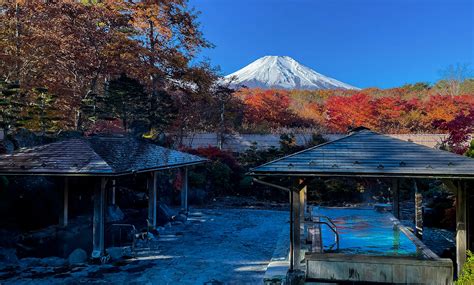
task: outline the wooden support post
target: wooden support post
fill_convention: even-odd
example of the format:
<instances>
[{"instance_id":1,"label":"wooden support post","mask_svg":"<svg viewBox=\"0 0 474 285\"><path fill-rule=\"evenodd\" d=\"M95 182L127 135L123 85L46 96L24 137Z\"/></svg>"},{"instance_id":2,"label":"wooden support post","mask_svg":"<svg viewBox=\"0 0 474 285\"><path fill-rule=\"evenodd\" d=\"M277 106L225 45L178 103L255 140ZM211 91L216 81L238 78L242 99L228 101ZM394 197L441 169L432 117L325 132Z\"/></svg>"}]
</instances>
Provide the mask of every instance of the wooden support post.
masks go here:
<instances>
[{"instance_id":1,"label":"wooden support post","mask_svg":"<svg viewBox=\"0 0 474 285\"><path fill-rule=\"evenodd\" d=\"M296 186L297 188L292 190L290 194L291 196L291 210L290 214L292 215L293 226L290 233L292 236L292 245L293 259L292 257L293 266L290 267L295 270L299 270L301 266L302 255L301 254L301 219L302 213L304 216L304 210L302 204L302 196L304 191L306 187L304 180L300 180L298 185Z\"/></svg>"},{"instance_id":2,"label":"wooden support post","mask_svg":"<svg viewBox=\"0 0 474 285\"><path fill-rule=\"evenodd\" d=\"M293 226L294 255L294 269L299 269L300 267L301 255L301 231L300 210L299 195L299 191L292 191L293 199L293 210L294 220Z\"/></svg>"},{"instance_id":3,"label":"wooden support post","mask_svg":"<svg viewBox=\"0 0 474 285\"><path fill-rule=\"evenodd\" d=\"M183 182L182 180L181 199L181 209L187 214L189 210L188 203L188 169L186 166L185 168L181 170L182 178Z\"/></svg>"},{"instance_id":4,"label":"wooden support post","mask_svg":"<svg viewBox=\"0 0 474 285\"><path fill-rule=\"evenodd\" d=\"M392 181L392 193L393 197L392 210L393 215L398 219L400 219L400 215L399 194L399 181L397 178L393 178Z\"/></svg>"},{"instance_id":5,"label":"wooden support post","mask_svg":"<svg viewBox=\"0 0 474 285\"><path fill-rule=\"evenodd\" d=\"M414 183L415 193L415 235L420 239L424 238L423 237L423 209L422 202L423 204L422 192L421 194L418 190L417 184L415 179Z\"/></svg>"},{"instance_id":6,"label":"wooden support post","mask_svg":"<svg viewBox=\"0 0 474 285\"><path fill-rule=\"evenodd\" d=\"M300 190L299 196L300 210L300 221L303 221L302 226L303 234L304 232L304 224L306 213L306 201L307 189L307 185Z\"/></svg>"},{"instance_id":7,"label":"wooden support post","mask_svg":"<svg viewBox=\"0 0 474 285\"><path fill-rule=\"evenodd\" d=\"M61 211L59 219L59 225L62 227L66 227L68 224L68 202L69 184L68 177L65 177L64 180L64 186L62 194L62 198L61 205L62 203Z\"/></svg>"},{"instance_id":8,"label":"wooden support post","mask_svg":"<svg viewBox=\"0 0 474 285\"><path fill-rule=\"evenodd\" d=\"M148 220L149 224L152 228L156 228L157 206L157 174L156 172L152 172L148 175L147 179L148 197L149 195L148 208Z\"/></svg>"},{"instance_id":9,"label":"wooden support post","mask_svg":"<svg viewBox=\"0 0 474 285\"><path fill-rule=\"evenodd\" d=\"M466 261L467 239L466 230L466 189L462 186L460 182L458 182L457 192L456 199L456 255L457 271L458 277L461 272L464 264Z\"/></svg>"},{"instance_id":10,"label":"wooden support post","mask_svg":"<svg viewBox=\"0 0 474 285\"><path fill-rule=\"evenodd\" d=\"M291 188L289 193L290 207L290 271L293 271L294 269L294 243L294 205L294 198L293 191Z\"/></svg>"},{"instance_id":11,"label":"wooden support post","mask_svg":"<svg viewBox=\"0 0 474 285\"><path fill-rule=\"evenodd\" d=\"M113 179L112 182L112 188L111 201L112 205L115 205L116 203L116 179Z\"/></svg>"},{"instance_id":12,"label":"wooden support post","mask_svg":"<svg viewBox=\"0 0 474 285\"><path fill-rule=\"evenodd\" d=\"M105 230L105 209L106 205L105 195L107 179L103 176L100 181L100 186L96 186L94 190L94 205L93 228L93 245L92 258L100 258L104 255L105 251Z\"/></svg>"}]
</instances>

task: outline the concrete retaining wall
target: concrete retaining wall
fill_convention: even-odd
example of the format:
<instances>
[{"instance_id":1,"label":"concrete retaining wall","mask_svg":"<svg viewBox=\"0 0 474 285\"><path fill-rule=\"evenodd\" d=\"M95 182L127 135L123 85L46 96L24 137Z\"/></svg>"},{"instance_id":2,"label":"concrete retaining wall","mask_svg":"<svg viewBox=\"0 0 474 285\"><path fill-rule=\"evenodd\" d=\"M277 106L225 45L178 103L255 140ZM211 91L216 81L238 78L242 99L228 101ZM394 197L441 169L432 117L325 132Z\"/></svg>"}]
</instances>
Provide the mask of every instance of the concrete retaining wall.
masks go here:
<instances>
[{"instance_id":1,"label":"concrete retaining wall","mask_svg":"<svg viewBox=\"0 0 474 285\"><path fill-rule=\"evenodd\" d=\"M328 253L320 254L311 253L306 255L307 270L306 273L308 281L339 281L372 282L398 284L423 284L438 285L453 284L453 266L450 259L446 259L424 260L412 258L380 256L333 254Z\"/></svg>"}]
</instances>

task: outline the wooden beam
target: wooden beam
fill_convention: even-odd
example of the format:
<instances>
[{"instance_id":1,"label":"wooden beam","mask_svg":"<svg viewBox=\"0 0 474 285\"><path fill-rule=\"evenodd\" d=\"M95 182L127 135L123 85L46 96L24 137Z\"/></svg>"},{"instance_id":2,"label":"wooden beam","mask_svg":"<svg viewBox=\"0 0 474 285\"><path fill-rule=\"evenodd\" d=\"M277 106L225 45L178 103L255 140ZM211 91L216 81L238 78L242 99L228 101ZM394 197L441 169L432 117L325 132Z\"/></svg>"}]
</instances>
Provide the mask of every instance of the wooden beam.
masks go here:
<instances>
[{"instance_id":1,"label":"wooden beam","mask_svg":"<svg viewBox=\"0 0 474 285\"><path fill-rule=\"evenodd\" d=\"M103 176L100 180L100 185L96 186L94 190L94 205L93 228L93 245L92 258L96 259L104 256L105 250L105 213L106 202L105 195L107 179Z\"/></svg>"},{"instance_id":2,"label":"wooden beam","mask_svg":"<svg viewBox=\"0 0 474 285\"><path fill-rule=\"evenodd\" d=\"M459 181L457 184L456 207L456 257L457 269L458 277L461 272L464 264L466 261L467 239L466 228L466 188Z\"/></svg>"},{"instance_id":3,"label":"wooden beam","mask_svg":"<svg viewBox=\"0 0 474 285\"><path fill-rule=\"evenodd\" d=\"M400 203L399 198L400 200L399 189L399 181L397 178L393 178L392 181L392 193L393 197L392 210L393 215L398 219L400 219Z\"/></svg>"},{"instance_id":4,"label":"wooden beam","mask_svg":"<svg viewBox=\"0 0 474 285\"><path fill-rule=\"evenodd\" d=\"M189 210L188 203L188 169L187 167L183 167L185 168L181 170L182 178L183 182L182 180L181 199L181 207L183 211L187 214Z\"/></svg>"},{"instance_id":5,"label":"wooden beam","mask_svg":"<svg viewBox=\"0 0 474 285\"><path fill-rule=\"evenodd\" d=\"M68 202L69 184L68 177L64 177L64 185L62 193L61 210L59 218L59 225L62 227L66 227L68 224Z\"/></svg>"}]
</instances>

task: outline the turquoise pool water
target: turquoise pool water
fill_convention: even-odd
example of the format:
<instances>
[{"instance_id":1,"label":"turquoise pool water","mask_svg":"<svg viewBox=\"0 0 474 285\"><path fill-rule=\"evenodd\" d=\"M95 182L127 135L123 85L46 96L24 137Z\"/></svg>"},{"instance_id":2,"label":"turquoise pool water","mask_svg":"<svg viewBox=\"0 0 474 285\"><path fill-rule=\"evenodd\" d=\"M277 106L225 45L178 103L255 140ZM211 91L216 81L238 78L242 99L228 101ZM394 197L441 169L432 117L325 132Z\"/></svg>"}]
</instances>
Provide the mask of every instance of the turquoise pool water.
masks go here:
<instances>
[{"instance_id":1,"label":"turquoise pool water","mask_svg":"<svg viewBox=\"0 0 474 285\"><path fill-rule=\"evenodd\" d=\"M371 209L332 208L318 207L313 207L313 216L320 215L327 216L335 223L338 229L340 240L340 248L339 252L349 254L385 255L386 256L404 256L423 257L422 252L394 223L391 219L392 215L388 213L381 213ZM329 246L334 243L334 234L323 224L322 229L323 244L326 250L330 250Z\"/></svg>"}]
</instances>

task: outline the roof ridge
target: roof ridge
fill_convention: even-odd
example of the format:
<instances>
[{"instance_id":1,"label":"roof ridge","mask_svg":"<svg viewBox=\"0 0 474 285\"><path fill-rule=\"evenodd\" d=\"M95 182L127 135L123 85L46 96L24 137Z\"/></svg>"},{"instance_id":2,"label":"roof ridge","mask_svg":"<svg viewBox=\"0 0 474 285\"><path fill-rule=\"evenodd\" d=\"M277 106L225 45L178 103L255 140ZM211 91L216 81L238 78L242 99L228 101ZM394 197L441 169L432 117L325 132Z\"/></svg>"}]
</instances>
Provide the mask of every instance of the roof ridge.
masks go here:
<instances>
[{"instance_id":1,"label":"roof ridge","mask_svg":"<svg viewBox=\"0 0 474 285\"><path fill-rule=\"evenodd\" d=\"M82 137L78 139L85 143L90 150L99 158L109 167L112 172L114 172L116 171L114 167L109 164L106 159L105 159L99 154L96 151L91 145L89 138Z\"/></svg>"}]
</instances>

